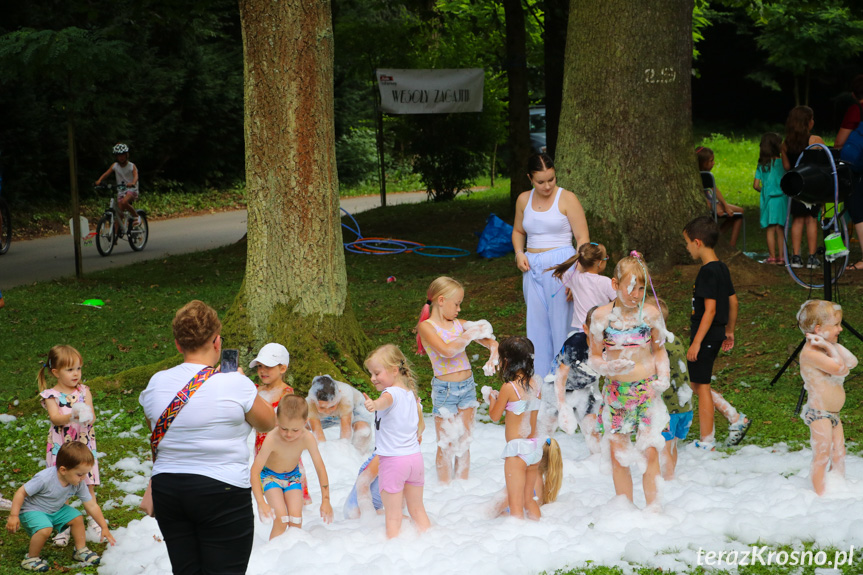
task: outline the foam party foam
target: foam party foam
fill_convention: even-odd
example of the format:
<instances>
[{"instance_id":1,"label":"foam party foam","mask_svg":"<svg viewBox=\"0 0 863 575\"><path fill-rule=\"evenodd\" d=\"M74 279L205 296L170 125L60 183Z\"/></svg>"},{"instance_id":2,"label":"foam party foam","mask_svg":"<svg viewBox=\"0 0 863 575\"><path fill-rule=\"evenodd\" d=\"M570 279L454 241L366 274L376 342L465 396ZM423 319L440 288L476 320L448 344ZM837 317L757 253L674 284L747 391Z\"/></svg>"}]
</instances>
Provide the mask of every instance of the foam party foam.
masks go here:
<instances>
[{"instance_id":1,"label":"foam party foam","mask_svg":"<svg viewBox=\"0 0 863 575\"><path fill-rule=\"evenodd\" d=\"M802 548L802 541L844 550L863 541L863 458L847 456L847 480L829 475L826 496L816 497L809 480L811 450L789 451L783 443L770 447L746 446L733 453L705 452L687 444L681 446L675 481L659 481L661 511L645 511L640 477L634 477L635 505L614 495L611 476L601 472L601 455L590 455L581 435L555 434L564 455L564 481L557 501L543 506L539 523L492 516L493 500L504 487L503 459L498 458L505 443L503 426L477 422L471 445L471 477L445 486L438 484L434 466L436 448L433 417L428 417L421 447L425 464L424 502L433 526L422 536L405 520L399 539L387 541L383 516L366 513L358 520L344 520L341 511L364 457L346 440L337 439L338 428L326 429L328 442L319 445L329 476L335 522L326 526L319 516L320 492L313 465L305 458L313 504L304 508L304 526L268 542L270 526L256 519L255 541L247 573L255 575L283 575L286 570L324 574L365 573L388 574L417 573L528 574L591 565L618 566L630 574L641 565L679 572L694 566L709 552L749 550L753 544ZM168 575L172 569L155 519L145 517L113 531L118 543L104 552L100 575ZM130 475L147 467L126 459L117 467Z\"/></svg>"}]
</instances>

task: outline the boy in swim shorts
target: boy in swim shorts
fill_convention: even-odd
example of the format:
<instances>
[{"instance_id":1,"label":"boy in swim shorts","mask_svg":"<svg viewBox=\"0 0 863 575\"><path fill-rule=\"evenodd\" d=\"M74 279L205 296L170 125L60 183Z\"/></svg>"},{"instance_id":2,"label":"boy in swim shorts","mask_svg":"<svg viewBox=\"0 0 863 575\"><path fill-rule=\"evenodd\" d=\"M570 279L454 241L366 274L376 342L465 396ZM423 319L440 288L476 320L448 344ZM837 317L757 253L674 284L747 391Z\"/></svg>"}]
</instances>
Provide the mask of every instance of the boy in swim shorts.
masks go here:
<instances>
[{"instance_id":1,"label":"boy in swim shorts","mask_svg":"<svg viewBox=\"0 0 863 575\"><path fill-rule=\"evenodd\" d=\"M302 528L303 495L299 465L302 452L307 450L311 457L320 483L322 498L320 513L325 523L330 523L334 516L329 500L328 476L314 436L306 427L308 422L308 406L304 398L293 395L284 395L279 403L277 413L277 427L268 433L251 467L251 483L261 519L273 519L273 524L270 539L281 535L289 527Z\"/></svg>"}]
</instances>

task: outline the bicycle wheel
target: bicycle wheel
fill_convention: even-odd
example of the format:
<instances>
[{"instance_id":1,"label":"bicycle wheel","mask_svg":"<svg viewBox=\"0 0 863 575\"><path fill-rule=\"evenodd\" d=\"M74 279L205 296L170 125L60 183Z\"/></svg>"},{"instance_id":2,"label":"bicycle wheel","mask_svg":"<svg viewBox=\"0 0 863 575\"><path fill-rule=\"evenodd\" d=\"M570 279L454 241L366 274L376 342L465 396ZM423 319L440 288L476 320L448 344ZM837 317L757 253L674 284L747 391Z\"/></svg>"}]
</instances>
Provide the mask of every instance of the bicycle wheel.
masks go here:
<instances>
[{"instance_id":1,"label":"bicycle wheel","mask_svg":"<svg viewBox=\"0 0 863 575\"><path fill-rule=\"evenodd\" d=\"M96 247L101 256L108 256L112 251L115 244L115 236L113 216L109 213L105 213L99 221L96 230Z\"/></svg>"},{"instance_id":2,"label":"bicycle wheel","mask_svg":"<svg viewBox=\"0 0 863 575\"><path fill-rule=\"evenodd\" d=\"M133 251L139 251L143 250L147 243L148 239L148 223L145 211L144 210L137 210L138 217L140 218L141 222L140 224L132 223L128 232L128 241Z\"/></svg>"},{"instance_id":3,"label":"bicycle wheel","mask_svg":"<svg viewBox=\"0 0 863 575\"><path fill-rule=\"evenodd\" d=\"M0 255L5 254L9 249L11 242L12 233L11 214L7 203L2 199L0 199L0 219L2 219L2 223L0 223Z\"/></svg>"}]
</instances>

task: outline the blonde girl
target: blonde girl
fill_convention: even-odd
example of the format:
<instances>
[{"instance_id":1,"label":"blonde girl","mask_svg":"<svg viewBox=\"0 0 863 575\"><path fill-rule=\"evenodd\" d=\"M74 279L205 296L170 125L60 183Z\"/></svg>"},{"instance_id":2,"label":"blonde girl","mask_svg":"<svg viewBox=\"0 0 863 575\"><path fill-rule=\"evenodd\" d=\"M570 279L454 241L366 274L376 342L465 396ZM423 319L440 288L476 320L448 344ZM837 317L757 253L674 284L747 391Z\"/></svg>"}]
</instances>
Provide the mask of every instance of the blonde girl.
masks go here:
<instances>
[{"instance_id":1,"label":"blonde girl","mask_svg":"<svg viewBox=\"0 0 863 575\"><path fill-rule=\"evenodd\" d=\"M98 461L94 428L94 411L90 389L82 383L82 355L74 348L67 345L56 345L49 351L47 361L38 372L37 381L42 405L47 411L51 425L48 432L46 451L46 459L47 467L55 467L57 454L62 446L67 442L76 441L83 443L91 450L96 460L84 481L95 500L95 486L100 485ZM62 546L68 543L69 533L67 529L55 536L55 544ZM96 541L100 540L98 527L91 517L88 526L88 532L93 531L97 537ZM53 377L53 387L49 387L48 373Z\"/></svg>"},{"instance_id":2,"label":"blonde girl","mask_svg":"<svg viewBox=\"0 0 863 575\"><path fill-rule=\"evenodd\" d=\"M470 463L470 443L477 403L476 386L466 348L473 340L490 350L490 358L482 370L490 376L494 371L497 360L497 346L491 326L487 321L469 322L458 318L460 307L465 295L462 285L453 278L442 276L432 282L427 291L427 300L422 310L417 328L418 355L428 353L434 374L432 381L432 399L437 441L436 468L439 481L444 484L449 482L454 474L458 479L468 479Z\"/></svg>"},{"instance_id":3,"label":"blonde girl","mask_svg":"<svg viewBox=\"0 0 863 575\"><path fill-rule=\"evenodd\" d=\"M489 405L489 415L492 421L498 421L505 413L505 431L506 445L501 456L504 460L505 481L511 517L538 520L541 515L538 502L534 497L540 462L544 453L545 438L537 439L537 415L540 404L540 383L538 377L534 377L533 366L534 345L525 337L509 337L500 344L500 377L503 382L500 391L484 388L484 395ZM552 474L559 475L562 462L556 440L554 444L557 451L548 461L555 464Z\"/></svg>"},{"instance_id":4,"label":"blonde girl","mask_svg":"<svg viewBox=\"0 0 863 575\"><path fill-rule=\"evenodd\" d=\"M646 305L646 289L650 276L640 254L632 252L630 256L619 260L611 283L617 292L616 300L593 311L589 337L591 368L609 379L603 389L603 405L600 410L598 426L604 434L603 441L610 446L612 473L616 494L633 501L633 485L629 467L632 462L638 462L643 469L643 486L647 505L652 506L657 500L656 479L660 471L658 452L665 446L661 432L670 420L663 401L655 401L669 385L669 361L664 347L666 332L658 305ZM633 454L630 437L636 435L635 452Z\"/></svg>"},{"instance_id":5,"label":"blonde girl","mask_svg":"<svg viewBox=\"0 0 863 575\"><path fill-rule=\"evenodd\" d=\"M548 437L542 444L542 457L538 465L537 481L534 492L530 495L536 497L539 506L555 502L561 488L563 475L562 470L562 456L558 442L554 438ZM509 502L506 486L495 500L493 511L494 516L509 514Z\"/></svg>"},{"instance_id":6,"label":"blonde girl","mask_svg":"<svg viewBox=\"0 0 863 575\"><path fill-rule=\"evenodd\" d=\"M378 348L367 357L364 364L371 376L371 381L380 393L379 399L373 400L364 393L366 410L375 413L376 443L375 453L379 456L379 484L385 515L387 538L395 538L401 529L403 503L407 505L408 512L418 531L423 532L431 525L423 504L424 464L420 448L422 409L417 396L416 378L406 357L396 345L388 344Z\"/></svg>"}]
</instances>

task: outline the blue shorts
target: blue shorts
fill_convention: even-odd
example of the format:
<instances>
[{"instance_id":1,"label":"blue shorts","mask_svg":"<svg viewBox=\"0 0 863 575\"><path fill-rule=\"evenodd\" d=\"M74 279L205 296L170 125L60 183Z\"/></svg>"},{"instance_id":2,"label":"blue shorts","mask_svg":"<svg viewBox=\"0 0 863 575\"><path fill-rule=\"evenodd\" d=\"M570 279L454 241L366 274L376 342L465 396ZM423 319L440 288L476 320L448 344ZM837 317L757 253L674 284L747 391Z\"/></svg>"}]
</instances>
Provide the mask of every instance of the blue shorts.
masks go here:
<instances>
[{"instance_id":1,"label":"blue shorts","mask_svg":"<svg viewBox=\"0 0 863 575\"><path fill-rule=\"evenodd\" d=\"M264 493L270 489L279 488L284 492L292 490L302 490L301 475L299 465L291 471L282 473L276 472L266 467L262 469L260 477Z\"/></svg>"},{"instance_id":2,"label":"blue shorts","mask_svg":"<svg viewBox=\"0 0 863 575\"><path fill-rule=\"evenodd\" d=\"M670 418L669 427L661 433L666 441L670 441L675 438L682 440L686 438L693 420L693 411L688 411L686 412L670 414Z\"/></svg>"},{"instance_id":3,"label":"blue shorts","mask_svg":"<svg viewBox=\"0 0 863 575\"><path fill-rule=\"evenodd\" d=\"M19 518L22 526L27 533L31 536L38 531L47 528L51 528L60 532L69 522L82 515L79 511L68 505L64 505L58 511L51 513L35 510L21 512Z\"/></svg>"},{"instance_id":4,"label":"blue shorts","mask_svg":"<svg viewBox=\"0 0 863 575\"><path fill-rule=\"evenodd\" d=\"M448 417L456 415L459 410L474 408L479 406L476 395L476 384L472 375L468 379L458 382L449 382L433 377L431 384L432 388L432 394L433 414L437 417ZM440 410L446 410L445 414Z\"/></svg>"}]
</instances>

